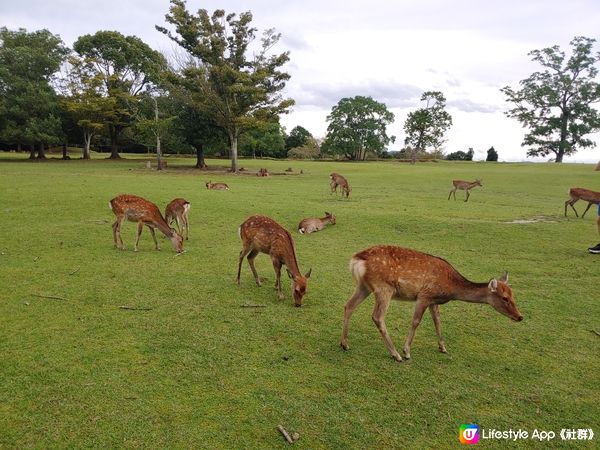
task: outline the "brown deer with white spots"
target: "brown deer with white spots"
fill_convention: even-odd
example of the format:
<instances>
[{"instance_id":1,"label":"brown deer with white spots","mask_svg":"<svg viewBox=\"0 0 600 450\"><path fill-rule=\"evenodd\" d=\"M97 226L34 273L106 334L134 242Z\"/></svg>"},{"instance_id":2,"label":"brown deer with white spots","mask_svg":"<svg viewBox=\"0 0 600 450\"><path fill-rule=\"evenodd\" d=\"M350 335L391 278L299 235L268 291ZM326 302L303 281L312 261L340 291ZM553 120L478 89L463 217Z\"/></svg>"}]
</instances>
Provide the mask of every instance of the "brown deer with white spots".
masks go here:
<instances>
[{"instance_id":1,"label":"brown deer with white spots","mask_svg":"<svg viewBox=\"0 0 600 450\"><path fill-rule=\"evenodd\" d=\"M337 188L339 185L342 197L345 195L347 199L351 191L351 189L346 178L339 174L334 172L330 174L330 183L331 193L337 193Z\"/></svg>"},{"instance_id":2,"label":"brown deer with white spots","mask_svg":"<svg viewBox=\"0 0 600 450\"><path fill-rule=\"evenodd\" d=\"M120 232L122 224L125 220L137 222L137 233L133 251L138 251L138 244L144 225L147 226L150 231L155 244L155 248L159 251L159 246L156 237L154 229L158 228L166 237L170 239L173 246L178 253L183 252L183 237L167 224L158 207L153 203L139 196L125 194L113 198L109 203L109 207L116 216L116 220L112 226L115 248L124 249L124 247Z\"/></svg>"},{"instance_id":3,"label":"brown deer with white spots","mask_svg":"<svg viewBox=\"0 0 600 450\"><path fill-rule=\"evenodd\" d=\"M183 237L182 230L185 230L185 239L189 240L189 223L188 216L191 205L188 201L182 198L176 198L167 205L165 211L165 220L170 227L173 221L175 221L177 226L178 231Z\"/></svg>"},{"instance_id":4,"label":"brown deer with white spots","mask_svg":"<svg viewBox=\"0 0 600 450\"><path fill-rule=\"evenodd\" d=\"M465 191L466 195L465 202L467 202L469 198L470 194L469 190L477 186L482 187L481 180L476 180L472 182L461 180L453 180L452 182L454 187L451 190L449 194L448 199L449 200L451 195L454 195L454 200L456 200L456 190L460 189Z\"/></svg>"},{"instance_id":5,"label":"brown deer with white spots","mask_svg":"<svg viewBox=\"0 0 600 450\"><path fill-rule=\"evenodd\" d=\"M210 190L230 190L227 184L218 182L217 183L213 183L210 181L206 183L206 188Z\"/></svg>"},{"instance_id":6,"label":"brown deer with white spots","mask_svg":"<svg viewBox=\"0 0 600 450\"><path fill-rule=\"evenodd\" d=\"M306 218L301 221L298 226L298 230L300 234L308 234L314 232L319 231L325 228L329 224L336 225L336 216L328 212L325 212L325 217L321 218Z\"/></svg>"},{"instance_id":7,"label":"brown deer with white spots","mask_svg":"<svg viewBox=\"0 0 600 450\"><path fill-rule=\"evenodd\" d=\"M439 350L446 354L446 349L441 330L439 306L453 300L488 304L499 312L515 321L521 321L523 318L516 305L511 288L507 283L509 276L505 273L501 278L482 283L475 283L466 279L447 262L443 259L411 249L384 245L369 248L355 254L350 261L350 270L356 282L356 290L345 305L343 327L340 345L345 350L349 350L348 337L348 327L352 313L371 293L375 293L375 305L372 318L393 358L398 362L403 361L388 333L384 318L392 298L400 300L416 301L411 327L403 349L405 358L409 360L411 346L416 330L426 309L431 313L437 334Z\"/></svg>"},{"instance_id":8,"label":"brown deer with white spots","mask_svg":"<svg viewBox=\"0 0 600 450\"><path fill-rule=\"evenodd\" d=\"M576 210L573 205L579 200L587 201L588 204L584 212L581 217L583 218L592 205L600 203L600 192L590 190L583 188L571 188L569 192L570 197L565 203L565 208L564 212L565 218L567 215L567 206L570 205L578 218L578 214Z\"/></svg>"},{"instance_id":9,"label":"brown deer with white spots","mask_svg":"<svg viewBox=\"0 0 600 450\"><path fill-rule=\"evenodd\" d=\"M239 228L239 234L243 244L243 248L240 252L238 270L236 282L239 286L240 282L241 267L243 260L246 255L257 285L261 287L261 282L254 265L254 260L259 252L268 254L271 258L276 276L275 288L278 294L279 299L283 299L280 277L282 264L286 266L288 275L292 281L292 293L295 306L300 307L307 290L307 281L311 274L311 269L304 276L300 273L295 252L293 240L291 234L271 218L260 215L255 215L248 218Z\"/></svg>"}]
</instances>

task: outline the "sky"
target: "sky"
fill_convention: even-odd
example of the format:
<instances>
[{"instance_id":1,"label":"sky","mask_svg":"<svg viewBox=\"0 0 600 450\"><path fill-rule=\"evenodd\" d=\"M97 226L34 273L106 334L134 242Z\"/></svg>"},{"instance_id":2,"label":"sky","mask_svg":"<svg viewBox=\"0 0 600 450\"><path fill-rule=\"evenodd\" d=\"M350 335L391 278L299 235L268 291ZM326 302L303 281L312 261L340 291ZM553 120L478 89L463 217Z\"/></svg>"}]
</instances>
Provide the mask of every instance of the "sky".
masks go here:
<instances>
[{"instance_id":1,"label":"sky","mask_svg":"<svg viewBox=\"0 0 600 450\"><path fill-rule=\"evenodd\" d=\"M505 86L518 87L519 81L542 68L528 56L529 51L558 45L570 55L569 43L575 35L600 39L600 0L505 0L501 1L469 0L360 0L283 0L209 1L187 0L189 11L223 9L228 13L253 12L253 25L261 31L272 27L283 34L275 52L290 51L290 62L283 67L291 76L284 95L297 101L291 113L280 118L288 133L297 125L303 126L316 137L324 137L327 129L327 116L340 99L359 95L370 96L386 105L395 115L395 122L388 127L388 134L397 137L389 150L400 150L404 140L403 126L408 113L423 106L420 100L422 92L434 90L444 93L453 122L443 149L446 153L474 148L476 159L485 159L488 149L493 145L502 161L543 161L549 158L528 158L521 144L526 130L515 120L503 114L510 107L500 89ZM44 28L59 35L69 47L80 36L102 30L115 30L127 35L137 35L153 48L170 55L179 51L174 43L155 29L155 25L166 26L165 17L169 7L168 0L105 0L101 2L80 0L0 0L0 25L11 29L24 28L30 31ZM595 149L581 150L575 155L565 158L565 162L597 162L600 158L600 145ZM600 144L600 134L590 136Z\"/></svg>"}]
</instances>

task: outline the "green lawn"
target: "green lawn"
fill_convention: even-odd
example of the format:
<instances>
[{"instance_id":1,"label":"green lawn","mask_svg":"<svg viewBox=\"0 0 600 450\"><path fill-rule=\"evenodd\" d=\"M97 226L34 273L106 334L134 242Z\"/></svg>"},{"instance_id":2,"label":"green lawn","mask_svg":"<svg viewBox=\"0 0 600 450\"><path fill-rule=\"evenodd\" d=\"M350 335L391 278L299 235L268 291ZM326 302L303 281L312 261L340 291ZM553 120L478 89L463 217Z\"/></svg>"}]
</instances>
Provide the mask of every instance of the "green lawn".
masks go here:
<instances>
[{"instance_id":1,"label":"green lawn","mask_svg":"<svg viewBox=\"0 0 600 450\"><path fill-rule=\"evenodd\" d=\"M459 448L458 427L473 422L486 429L560 430L564 428L592 428L597 435L593 442L563 442L557 437L550 447L594 448L600 436L600 337L590 330L600 331L600 256L588 254L586 248L599 242L593 208L584 220L562 214L571 185L600 190L599 173L590 165L561 164L423 163L412 166L391 161L362 163L242 160L240 164L251 171L264 167L279 173L291 166L297 175L264 177L209 174L189 169L195 160L170 158L168 171L145 170L142 157L116 162L104 160L28 162L25 155L0 156L0 379L0 448L289 448L276 428L279 423L301 437L292 447L303 449ZM524 321L516 324L487 306L452 301L440 308L448 354L439 354L433 324L427 313L412 345L412 361L394 363L371 319L372 298L359 307L351 320L348 353L339 348L343 306L355 287L347 266L352 254L371 245L384 243L406 246L444 257L469 279L483 282L507 270ZM250 214L266 214L293 232L301 271L313 268L304 308L293 308L288 280L284 284L285 301L277 300L271 263L267 255L257 257L257 272L268 280L258 289L245 261L239 288L234 282L240 245L237 228ZM161 235L162 251L154 251L150 234L144 230L138 254L132 251L136 225L126 222L122 228L126 251L113 249L109 200L120 192L141 195L163 207L176 196L191 201L190 236L180 257ZM387 314L387 326L397 347L401 349L410 324L413 304L394 302ZM322 215L325 210L337 215L337 224L312 235L298 235L295 228L302 217ZM452 178L482 179L483 188L475 188L466 204L463 191L457 193L457 201L447 200ZM347 176L353 190L349 200L330 195L328 175L332 170ZM207 191L203 185L207 180L228 182L231 192ZM505 448L506 442L486 440L484 448ZM511 221L541 218L540 222L520 224ZM263 308L241 308L244 303L267 305ZM227 165L227 161L208 161L209 165ZM123 311L122 305L144 309ZM519 446L536 446L530 439Z\"/></svg>"}]
</instances>

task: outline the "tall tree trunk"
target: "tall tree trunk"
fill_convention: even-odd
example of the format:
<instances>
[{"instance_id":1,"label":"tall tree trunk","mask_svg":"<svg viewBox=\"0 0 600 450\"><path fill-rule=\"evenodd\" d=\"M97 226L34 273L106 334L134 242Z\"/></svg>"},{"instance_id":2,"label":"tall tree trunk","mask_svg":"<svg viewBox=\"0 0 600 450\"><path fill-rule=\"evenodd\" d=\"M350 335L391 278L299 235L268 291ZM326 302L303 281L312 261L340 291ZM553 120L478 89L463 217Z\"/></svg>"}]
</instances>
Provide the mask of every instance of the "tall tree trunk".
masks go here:
<instances>
[{"instance_id":1,"label":"tall tree trunk","mask_svg":"<svg viewBox=\"0 0 600 450\"><path fill-rule=\"evenodd\" d=\"M31 144L29 145L30 149L30 154L29 158L30 160L34 160L36 157L35 152L36 154L36 149L35 144Z\"/></svg>"},{"instance_id":2,"label":"tall tree trunk","mask_svg":"<svg viewBox=\"0 0 600 450\"><path fill-rule=\"evenodd\" d=\"M118 142L119 132L113 124L109 128L110 139L111 143L111 154L109 158L112 159L120 159L120 156L118 150Z\"/></svg>"},{"instance_id":3,"label":"tall tree trunk","mask_svg":"<svg viewBox=\"0 0 600 450\"><path fill-rule=\"evenodd\" d=\"M89 160L91 159L90 150L91 140L93 135L90 133L84 132L84 142L83 159L85 160Z\"/></svg>"},{"instance_id":4,"label":"tall tree trunk","mask_svg":"<svg viewBox=\"0 0 600 450\"><path fill-rule=\"evenodd\" d=\"M45 150L45 144L43 143L38 143L37 148L37 159L46 159Z\"/></svg>"},{"instance_id":5,"label":"tall tree trunk","mask_svg":"<svg viewBox=\"0 0 600 450\"><path fill-rule=\"evenodd\" d=\"M70 158L67 153L67 145L68 144L64 143L62 145L62 151L63 155L62 158L63 160L67 160L70 159Z\"/></svg>"},{"instance_id":6,"label":"tall tree trunk","mask_svg":"<svg viewBox=\"0 0 600 450\"><path fill-rule=\"evenodd\" d=\"M17 142L17 147L16 151L20 153L22 150L22 146L20 142L18 144Z\"/></svg>"},{"instance_id":7,"label":"tall tree trunk","mask_svg":"<svg viewBox=\"0 0 600 450\"><path fill-rule=\"evenodd\" d=\"M157 163L157 170L163 170L162 154L160 137L156 134L156 143Z\"/></svg>"},{"instance_id":8,"label":"tall tree trunk","mask_svg":"<svg viewBox=\"0 0 600 450\"><path fill-rule=\"evenodd\" d=\"M237 148L238 140L237 130L233 130L235 131L230 132L231 154L231 171L234 173L238 173L238 152Z\"/></svg>"},{"instance_id":9,"label":"tall tree trunk","mask_svg":"<svg viewBox=\"0 0 600 450\"><path fill-rule=\"evenodd\" d=\"M203 148L203 144L199 144L198 146L192 146L195 150L196 152L197 162L195 167L198 168L203 169L207 168L207 166L205 162Z\"/></svg>"}]
</instances>

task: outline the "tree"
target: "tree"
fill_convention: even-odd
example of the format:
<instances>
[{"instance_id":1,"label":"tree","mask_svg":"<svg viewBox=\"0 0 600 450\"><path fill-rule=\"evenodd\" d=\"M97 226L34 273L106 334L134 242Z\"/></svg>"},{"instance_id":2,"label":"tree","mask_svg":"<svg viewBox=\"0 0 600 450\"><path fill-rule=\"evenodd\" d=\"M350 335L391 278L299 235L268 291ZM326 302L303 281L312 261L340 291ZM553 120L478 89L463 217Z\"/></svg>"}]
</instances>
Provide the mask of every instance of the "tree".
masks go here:
<instances>
[{"instance_id":1,"label":"tree","mask_svg":"<svg viewBox=\"0 0 600 450\"><path fill-rule=\"evenodd\" d=\"M232 171L237 172L238 166L238 138L243 131L255 127L258 123L273 121L282 113L286 113L295 102L290 99L283 99L280 94L290 76L279 69L289 60L289 52L273 55L268 54L282 36L271 29L265 31L257 52L251 58L248 54L250 45L254 40L257 29L251 27L252 16L250 12L226 15L224 10L216 9L211 17L205 9L198 10L197 15L188 13L184 0L171 0L170 12L166 16L166 21L175 27L175 35L163 27L157 26L157 30L166 35L200 61L201 66L196 69L197 90L201 92L205 112L229 137Z\"/></svg>"},{"instance_id":2,"label":"tree","mask_svg":"<svg viewBox=\"0 0 600 450\"><path fill-rule=\"evenodd\" d=\"M157 157L157 170L163 170L161 141L170 133L173 127L176 116L174 115L164 114L164 107L159 108L159 103L166 103L166 98L160 97L155 93L148 92L141 104L140 113L135 126L140 133L143 139L147 142L152 142L155 146Z\"/></svg>"},{"instance_id":3,"label":"tree","mask_svg":"<svg viewBox=\"0 0 600 450\"><path fill-rule=\"evenodd\" d=\"M104 121L108 127L111 144L111 158L119 158L118 149L118 143L121 133L133 124L137 106L140 96L152 83L157 81L160 73L165 69L166 63L163 55L152 49L136 36L125 36L115 31L99 31L92 35L85 35L78 38L74 45L74 49L82 58L88 69L93 75L100 77L104 96L110 98L112 108L104 115Z\"/></svg>"},{"instance_id":4,"label":"tree","mask_svg":"<svg viewBox=\"0 0 600 450\"><path fill-rule=\"evenodd\" d=\"M474 151L471 147L467 152L459 151L454 152L449 154L445 157L446 160L473 161Z\"/></svg>"},{"instance_id":5,"label":"tree","mask_svg":"<svg viewBox=\"0 0 600 450\"><path fill-rule=\"evenodd\" d=\"M239 146L240 152L246 156L259 157L267 157L282 158L286 156L284 134L281 125L277 122L265 123L253 129L248 131L240 137Z\"/></svg>"},{"instance_id":6,"label":"tree","mask_svg":"<svg viewBox=\"0 0 600 450\"><path fill-rule=\"evenodd\" d=\"M592 54L594 39L583 37L575 37L570 43L572 50L571 56L567 59L565 53L557 45L539 50L534 50L529 53L533 60L544 67L543 71L534 73L520 82L521 90L514 90L508 86L501 89L508 101L514 104L514 108L510 109L506 114L519 120L530 131L525 135L522 146L528 147L527 156L544 156L553 153L557 163L563 162L563 156L575 154L579 148L595 147L595 143L584 135L600 130L600 114L592 105L600 100L600 84L594 81L598 73L596 65L600 58L600 53Z\"/></svg>"},{"instance_id":7,"label":"tree","mask_svg":"<svg viewBox=\"0 0 600 450\"><path fill-rule=\"evenodd\" d=\"M352 160L365 160L368 151L380 154L385 151L388 144L395 141L395 137L387 135L386 127L394 121L394 114L389 111L385 104L375 101L372 97L357 96L352 98L342 98L327 117L328 122L327 135L321 149L326 153L341 154Z\"/></svg>"},{"instance_id":8,"label":"tree","mask_svg":"<svg viewBox=\"0 0 600 450\"><path fill-rule=\"evenodd\" d=\"M38 158L45 159L45 145L62 141L63 135L58 108L57 96L52 86L60 66L68 54L68 50L58 36L51 34L47 29L28 33L24 28L14 32L2 26L0 30L0 138L5 141L19 145L28 143L31 147L30 159Z\"/></svg>"},{"instance_id":9,"label":"tree","mask_svg":"<svg viewBox=\"0 0 600 450\"><path fill-rule=\"evenodd\" d=\"M285 147L287 151L293 148L300 147L304 146L307 142L312 136L310 132L301 126L296 126L291 130L290 135L286 138Z\"/></svg>"},{"instance_id":10,"label":"tree","mask_svg":"<svg viewBox=\"0 0 600 450\"><path fill-rule=\"evenodd\" d=\"M287 154L289 159L317 159L320 155L320 148L319 144L317 140L311 136L312 137L308 138L304 145L290 149Z\"/></svg>"},{"instance_id":11,"label":"tree","mask_svg":"<svg viewBox=\"0 0 600 450\"><path fill-rule=\"evenodd\" d=\"M491 161L493 162L498 161L498 154L492 145L489 150L488 148L487 154L486 161Z\"/></svg>"},{"instance_id":12,"label":"tree","mask_svg":"<svg viewBox=\"0 0 600 450\"><path fill-rule=\"evenodd\" d=\"M404 130L406 134L405 145L412 149L412 159L414 163L417 154L431 148L438 150L445 141L443 136L452 124L452 117L445 109L445 104L446 100L443 94L438 91L427 91L422 94L421 101L426 102L425 107L409 113L404 125Z\"/></svg>"}]
</instances>

